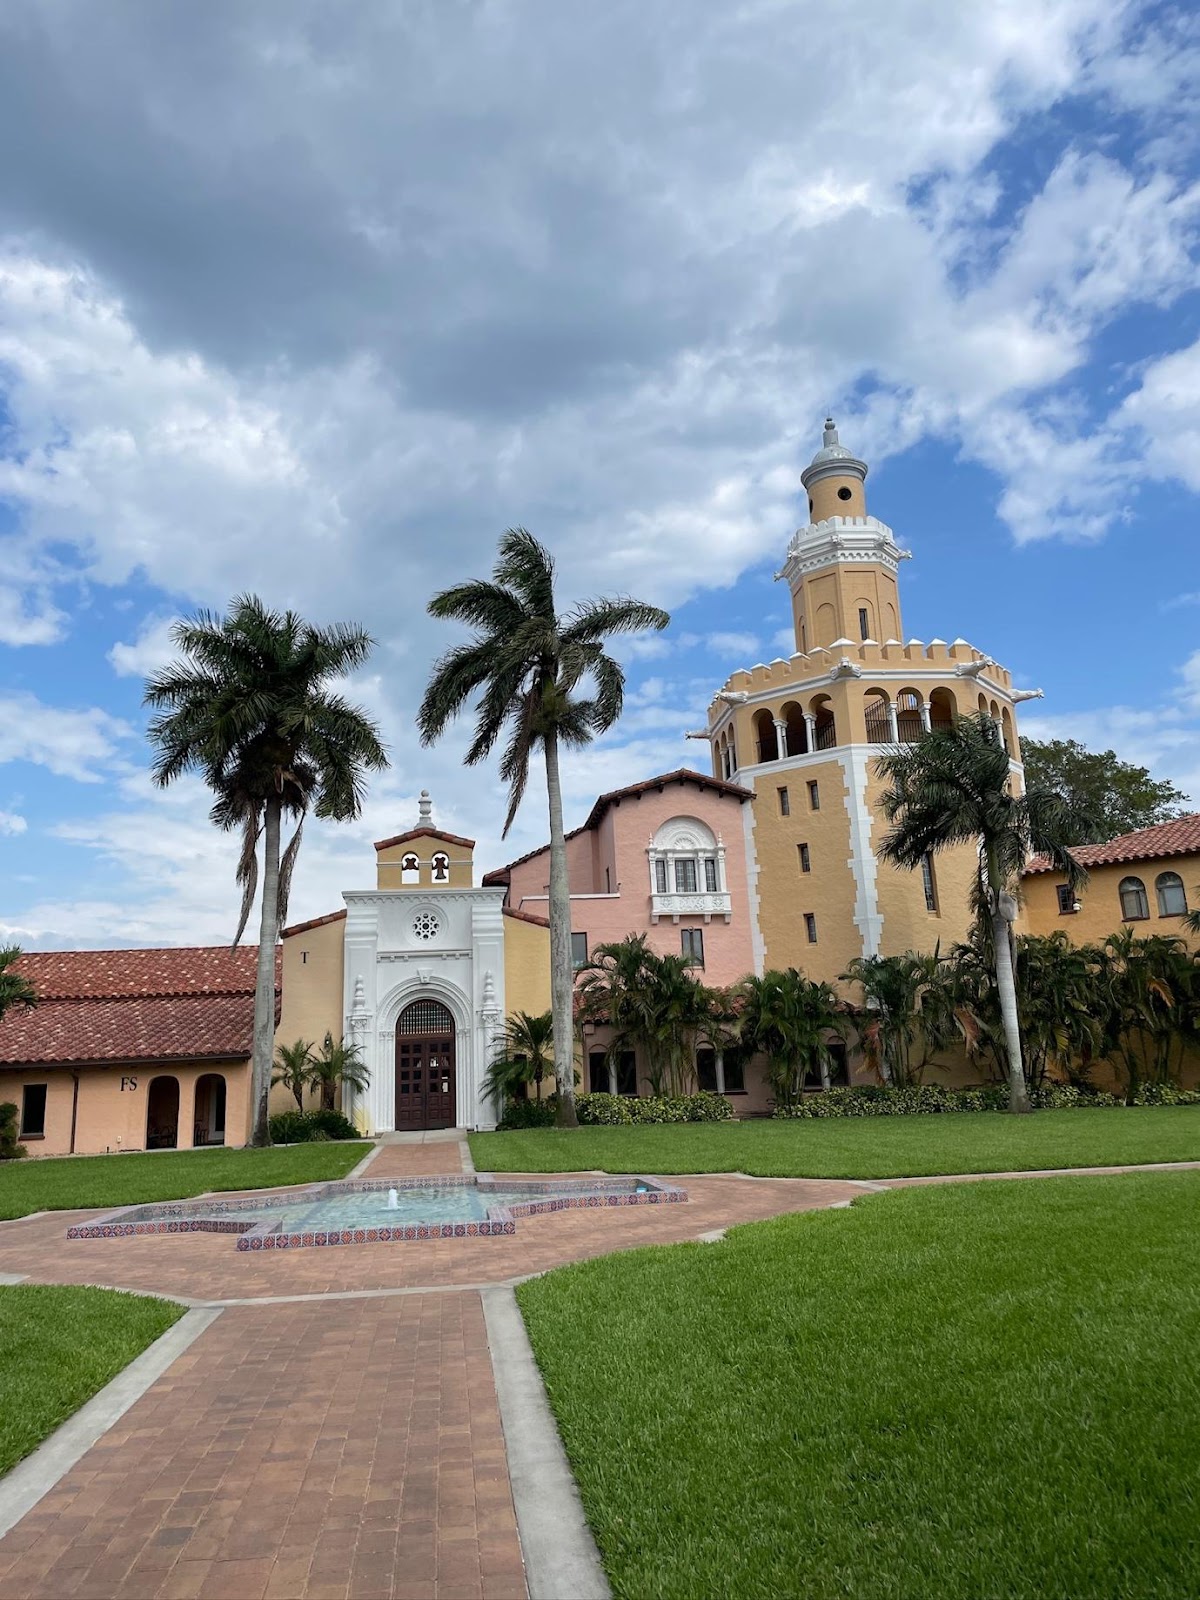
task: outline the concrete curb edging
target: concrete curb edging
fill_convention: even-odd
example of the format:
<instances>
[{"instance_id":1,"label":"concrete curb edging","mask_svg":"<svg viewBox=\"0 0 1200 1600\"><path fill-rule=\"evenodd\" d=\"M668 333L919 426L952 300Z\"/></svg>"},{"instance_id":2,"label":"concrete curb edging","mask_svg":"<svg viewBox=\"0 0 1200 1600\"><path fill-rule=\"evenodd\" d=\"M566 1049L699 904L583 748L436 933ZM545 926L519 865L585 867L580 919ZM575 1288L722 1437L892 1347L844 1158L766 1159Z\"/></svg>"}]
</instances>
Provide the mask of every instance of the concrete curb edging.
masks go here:
<instances>
[{"instance_id":1,"label":"concrete curb edging","mask_svg":"<svg viewBox=\"0 0 1200 1600\"><path fill-rule=\"evenodd\" d=\"M349 1181L360 1176L365 1171L381 1152L383 1146L377 1142L373 1147L351 1170L342 1181Z\"/></svg>"},{"instance_id":2,"label":"concrete curb edging","mask_svg":"<svg viewBox=\"0 0 1200 1600\"><path fill-rule=\"evenodd\" d=\"M483 1290L481 1297L530 1600L611 1600L611 1593L578 1493L512 1288L498 1286Z\"/></svg>"},{"instance_id":3,"label":"concrete curb edging","mask_svg":"<svg viewBox=\"0 0 1200 1600\"><path fill-rule=\"evenodd\" d=\"M464 1175L474 1175L476 1171L468 1139L464 1133L459 1140L459 1150L461 1170Z\"/></svg>"},{"instance_id":4,"label":"concrete curb edging","mask_svg":"<svg viewBox=\"0 0 1200 1600\"><path fill-rule=\"evenodd\" d=\"M221 1314L220 1308L191 1309L0 1480L0 1538L6 1535L163 1374Z\"/></svg>"}]
</instances>

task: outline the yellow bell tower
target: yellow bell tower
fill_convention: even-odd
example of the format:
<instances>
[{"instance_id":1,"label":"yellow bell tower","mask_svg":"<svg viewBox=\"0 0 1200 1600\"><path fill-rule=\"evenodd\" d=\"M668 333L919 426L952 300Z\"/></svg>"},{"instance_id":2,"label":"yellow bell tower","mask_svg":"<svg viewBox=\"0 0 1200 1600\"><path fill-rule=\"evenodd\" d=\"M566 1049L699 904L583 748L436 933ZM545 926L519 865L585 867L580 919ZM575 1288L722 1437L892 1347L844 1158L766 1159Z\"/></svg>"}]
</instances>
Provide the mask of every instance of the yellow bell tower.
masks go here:
<instances>
[{"instance_id":1,"label":"yellow bell tower","mask_svg":"<svg viewBox=\"0 0 1200 1600\"><path fill-rule=\"evenodd\" d=\"M797 650L802 652L849 643L898 641L902 638L897 569L909 553L898 548L888 527L867 514L865 495L866 464L840 443L833 418L826 418L822 446L800 477L808 496L809 523L794 534L782 574L790 583Z\"/></svg>"}]
</instances>

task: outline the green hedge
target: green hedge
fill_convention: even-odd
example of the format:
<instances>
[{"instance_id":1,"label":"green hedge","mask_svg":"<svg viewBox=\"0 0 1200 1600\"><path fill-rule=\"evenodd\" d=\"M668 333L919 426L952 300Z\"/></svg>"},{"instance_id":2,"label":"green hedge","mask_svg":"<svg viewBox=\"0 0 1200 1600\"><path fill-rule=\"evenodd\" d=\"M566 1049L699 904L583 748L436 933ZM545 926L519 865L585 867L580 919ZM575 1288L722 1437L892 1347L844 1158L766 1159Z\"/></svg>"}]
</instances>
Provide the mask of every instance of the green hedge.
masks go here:
<instances>
[{"instance_id":1,"label":"green hedge","mask_svg":"<svg viewBox=\"0 0 1200 1600\"><path fill-rule=\"evenodd\" d=\"M807 1097L798 1104L777 1108L773 1115L779 1119L886 1116L1008 1110L1008 1089L1004 1084L955 1089L933 1084L915 1087L859 1086L833 1089ZM1083 1090L1071 1085L1050 1085L1029 1092L1034 1109L1057 1109L1119 1107L1125 1103L1122 1098L1105 1092ZM1200 1104L1200 1091L1179 1089L1168 1085L1142 1085L1132 1103L1139 1105L1177 1105Z\"/></svg>"},{"instance_id":2,"label":"green hedge","mask_svg":"<svg viewBox=\"0 0 1200 1600\"><path fill-rule=\"evenodd\" d=\"M733 1112L728 1100L720 1095L709 1093L673 1096L641 1097L614 1095L606 1093L588 1093L576 1097L577 1114L580 1125L611 1126L697 1122L713 1122L731 1119ZM497 1128L504 1131L554 1126L557 1097L551 1096L543 1100L509 1101Z\"/></svg>"},{"instance_id":3,"label":"green hedge","mask_svg":"<svg viewBox=\"0 0 1200 1600\"><path fill-rule=\"evenodd\" d=\"M360 1139L362 1135L342 1113L335 1111L316 1110L302 1113L290 1111L272 1116L269 1121L270 1136L273 1144L295 1144L315 1141Z\"/></svg>"}]
</instances>

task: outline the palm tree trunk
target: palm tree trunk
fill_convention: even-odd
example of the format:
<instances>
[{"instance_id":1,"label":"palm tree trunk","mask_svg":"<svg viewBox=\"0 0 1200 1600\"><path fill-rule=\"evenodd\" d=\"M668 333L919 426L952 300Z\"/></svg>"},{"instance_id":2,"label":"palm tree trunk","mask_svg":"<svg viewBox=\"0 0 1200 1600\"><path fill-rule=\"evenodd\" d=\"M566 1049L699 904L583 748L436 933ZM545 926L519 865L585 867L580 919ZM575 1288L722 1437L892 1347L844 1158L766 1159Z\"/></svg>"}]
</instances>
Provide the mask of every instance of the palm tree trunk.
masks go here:
<instances>
[{"instance_id":1,"label":"palm tree trunk","mask_svg":"<svg viewBox=\"0 0 1200 1600\"><path fill-rule=\"evenodd\" d=\"M574 978L571 948L571 912L556 731L550 727L544 739L550 830L550 874L549 897L551 986L554 1062L557 1092L556 1126L571 1128L578 1126L574 1094L574 1043L573 1010Z\"/></svg>"},{"instance_id":2,"label":"palm tree trunk","mask_svg":"<svg viewBox=\"0 0 1200 1600\"><path fill-rule=\"evenodd\" d=\"M264 862L259 943L254 1015L254 1033L251 1075L252 1141L255 1146L269 1146L269 1098L275 1034L275 967L278 930L278 893L280 854L281 808L279 798L273 793L266 800L264 822Z\"/></svg>"},{"instance_id":3,"label":"palm tree trunk","mask_svg":"<svg viewBox=\"0 0 1200 1600\"><path fill-rule=\"evenodd\" d=\"M1010 935L1009 921L998 907L992 914L992 926L997 990L1005 1040L1008 1069L1010 1113L1027 1113L1030 1109L1024 1074Z\"/></svg>"}]
</instances>

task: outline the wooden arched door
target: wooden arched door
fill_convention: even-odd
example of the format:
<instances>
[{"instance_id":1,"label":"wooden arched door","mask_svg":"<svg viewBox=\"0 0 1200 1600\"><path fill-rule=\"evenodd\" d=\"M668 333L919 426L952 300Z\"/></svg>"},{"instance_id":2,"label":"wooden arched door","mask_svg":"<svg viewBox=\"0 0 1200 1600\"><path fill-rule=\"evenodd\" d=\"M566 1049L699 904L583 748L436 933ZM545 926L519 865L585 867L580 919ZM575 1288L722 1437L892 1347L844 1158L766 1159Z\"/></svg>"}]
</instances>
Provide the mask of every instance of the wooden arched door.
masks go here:
<instances>
[{"instance_id":1,"label":"wooden arched door","mask_svg":"<svg viewBox=\"0 0 1200 1600\"><path fill-rule=\"evenodd\" d=\"M456 1126L455 1032L452 1014L440 1001L422 998L412 1003L401 1012L396 1024L395 1093L395 1126L397 1130L447 1128Z\"/></svg>"}]
</instances>

